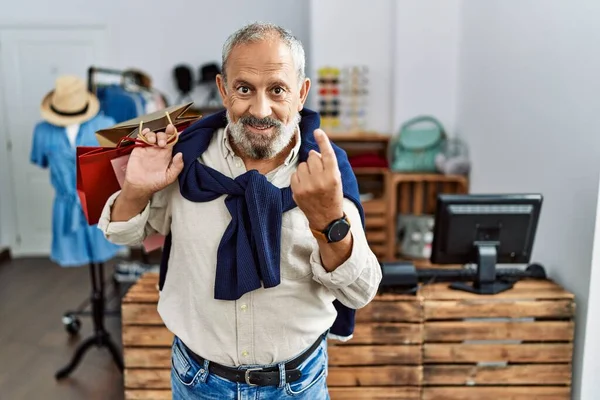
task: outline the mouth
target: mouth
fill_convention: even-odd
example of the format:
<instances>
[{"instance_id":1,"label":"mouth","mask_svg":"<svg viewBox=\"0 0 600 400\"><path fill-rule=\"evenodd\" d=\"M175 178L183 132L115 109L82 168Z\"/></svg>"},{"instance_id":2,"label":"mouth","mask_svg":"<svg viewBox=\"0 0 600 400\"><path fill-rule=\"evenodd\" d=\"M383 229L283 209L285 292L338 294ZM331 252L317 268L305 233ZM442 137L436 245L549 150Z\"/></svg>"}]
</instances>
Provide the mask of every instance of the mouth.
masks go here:
<instances>
[{"instance_id":1,"label":"mouth","mask_svg":"<svg viewBox=\"0 0 600 400\"><path fill-rule=\"evenodd\" d=\"M246 124L246 126L251 132L261 134L271 133L275 127L274 125L262 125Z\"/></svg>"}]
</instances>

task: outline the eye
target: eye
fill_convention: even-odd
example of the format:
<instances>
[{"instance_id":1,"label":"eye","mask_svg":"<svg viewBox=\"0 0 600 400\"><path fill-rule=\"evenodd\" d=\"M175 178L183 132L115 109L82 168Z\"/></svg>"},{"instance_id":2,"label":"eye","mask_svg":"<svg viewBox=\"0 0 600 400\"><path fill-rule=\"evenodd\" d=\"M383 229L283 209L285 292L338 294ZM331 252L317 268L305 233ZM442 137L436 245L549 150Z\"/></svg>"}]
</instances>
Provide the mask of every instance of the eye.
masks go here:
<instances>
[{"instance_id":1,"label":"eye","mask_svg":"<svg viewBox=\"0 0 600 400\"><path fill-rule=\"evenodd\" d=\"M241 86L237 88L237 92L243 94L248 94L250 91L251 90L247 87L245 86Z\"/></svg>"},{"instance_id":2,"label":"eye","mask_svg":"<svg viewBox=\"0 0 600 400\"><path fill-rule=\"evenodd\" d=\"M284 93L286 91L281 87L276 87L273 89L273 93L276 95L280 95Z\"/></svg>"}]
</instances>

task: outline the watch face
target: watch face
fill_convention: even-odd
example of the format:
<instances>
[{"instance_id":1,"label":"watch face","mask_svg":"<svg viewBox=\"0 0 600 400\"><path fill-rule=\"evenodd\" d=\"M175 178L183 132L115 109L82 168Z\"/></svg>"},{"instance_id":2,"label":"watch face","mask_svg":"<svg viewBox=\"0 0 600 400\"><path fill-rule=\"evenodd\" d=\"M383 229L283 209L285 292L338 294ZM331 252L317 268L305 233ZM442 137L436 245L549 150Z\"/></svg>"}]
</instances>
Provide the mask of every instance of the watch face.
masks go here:
<instances>
[{"instance_id":1,"label":"watch face","mask_svg":"<svg viewBox=\"0 0 600 400\"><path fill-rule=\"evenodd\" d=\"M336 242L340 241L344 239L348 233L350 227L346 222L342 220L343 221L338 221L332 226L330 231L329 234L329 240L332 242Z\"/></svg>"}]
</instances>

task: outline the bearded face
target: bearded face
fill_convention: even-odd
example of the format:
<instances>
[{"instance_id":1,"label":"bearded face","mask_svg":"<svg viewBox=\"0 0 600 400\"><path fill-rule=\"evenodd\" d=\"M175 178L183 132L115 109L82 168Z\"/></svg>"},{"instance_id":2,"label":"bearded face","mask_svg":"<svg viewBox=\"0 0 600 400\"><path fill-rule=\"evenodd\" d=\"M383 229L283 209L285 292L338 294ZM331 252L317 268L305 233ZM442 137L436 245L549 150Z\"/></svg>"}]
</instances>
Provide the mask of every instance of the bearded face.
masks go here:
<instances>
[{"instance_id":1,"label":"bearded face","mask_svg":"<svg viewBox=\"0 0 600 400\"><path fill-rule=\"evenodd\" d=\"M300 121L300 115L298 112L289 124L285 124L276 118L270 117L260 118L250 115L246 115L233 122L228 112L227 117L229 122L228 129L232 140L238 148L250 157L257 160L270 159L278 154L289 145L295 133L297 126Z\"/></svg>"},{"instance_id":2,"label":"bearded face","mask_svg":"<svg viewBox=\"0 0 600 400\"><path fill-rule=\"evenodd\" d=\"M290 48L275 35L258 41L236 45L231 51L222 75L218 75L216 80L224 105L227 110L228 132L233 144L247 157L258 160L271 159L287 147L293 139L300 120L300 113L303 108L310 86L310 80L303 77L299 70L299 65Z\"/></svg>"}]
</instances>

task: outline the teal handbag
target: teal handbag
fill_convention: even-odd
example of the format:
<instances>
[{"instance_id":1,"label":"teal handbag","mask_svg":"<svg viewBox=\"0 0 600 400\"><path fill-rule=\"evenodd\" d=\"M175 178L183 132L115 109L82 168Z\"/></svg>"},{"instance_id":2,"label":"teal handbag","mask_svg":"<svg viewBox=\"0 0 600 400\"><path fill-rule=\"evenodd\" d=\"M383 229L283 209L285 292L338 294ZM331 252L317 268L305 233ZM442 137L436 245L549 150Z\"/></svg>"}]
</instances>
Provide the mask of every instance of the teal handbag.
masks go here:
<instances>
[{"instance_id":1,"label":"teal handbag","mask_svg":"<svg viewBox=\"0 0 600 400\"><path fill-rule=\"evenodd\" d=\"M396 139L390 145L391 158L390 163L390 169L395 172L437 172L435 161L436 155L442 151L446 136L442 125L436 118L429 116L418 116L404 123L401 127L400 132Z\"/></svg>"}]
</instances>

